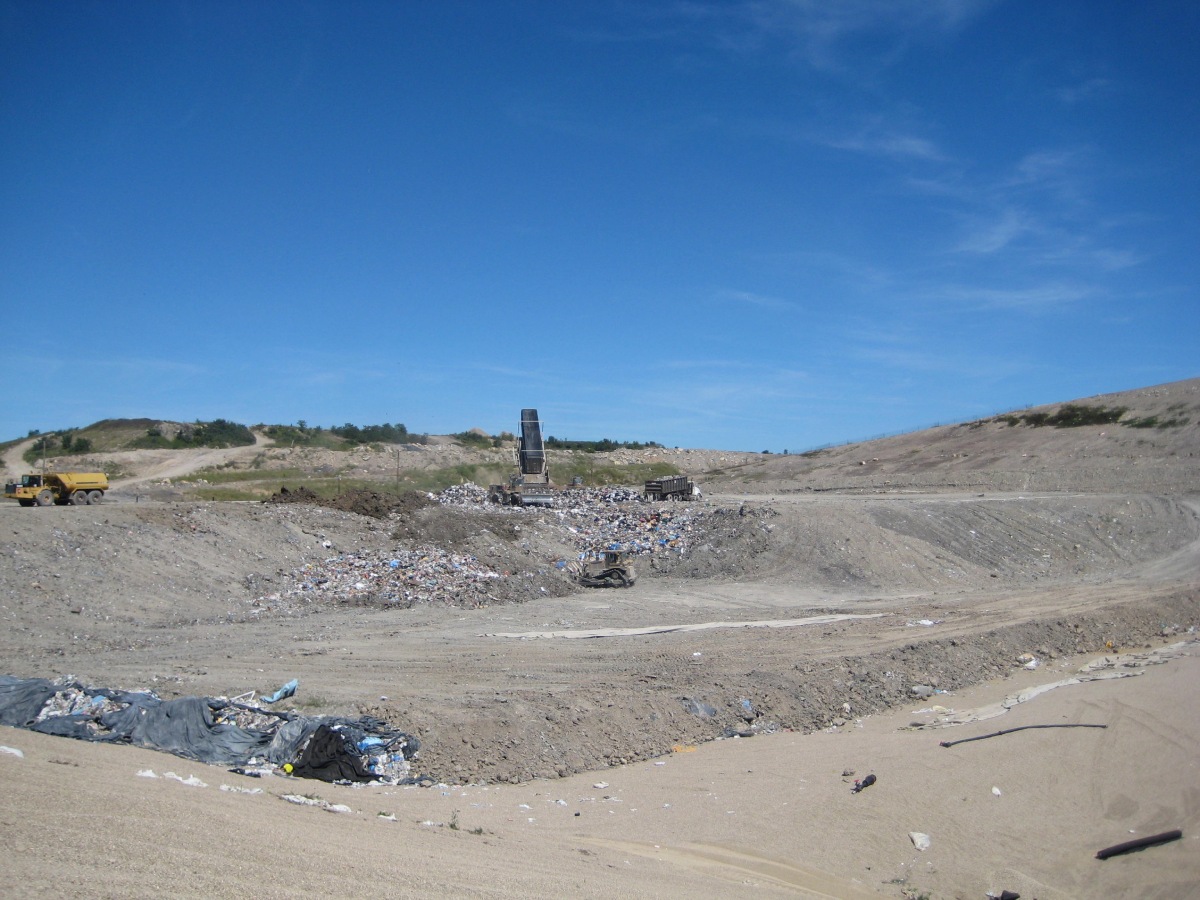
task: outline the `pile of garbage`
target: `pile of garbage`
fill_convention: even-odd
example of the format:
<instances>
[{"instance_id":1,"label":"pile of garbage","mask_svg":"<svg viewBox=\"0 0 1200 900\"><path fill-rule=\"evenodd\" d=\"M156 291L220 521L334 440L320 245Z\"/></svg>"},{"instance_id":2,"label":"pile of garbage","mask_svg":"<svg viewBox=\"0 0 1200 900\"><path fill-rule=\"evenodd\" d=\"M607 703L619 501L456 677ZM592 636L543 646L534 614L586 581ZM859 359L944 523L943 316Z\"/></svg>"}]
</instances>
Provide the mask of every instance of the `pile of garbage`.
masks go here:
<instances>
[{"instance_id":1,"label":"pile of garbage","mask_svg":"<svg viewBox=\"0 0 1200 900\"><path fill-rule=\"evenodd\" d=\"M398 784L416 782L410 775L410 763L420 747L417 739L369 716L353 719L328 716L309 717L262 707L295 691L296 683L292 681L273 696L254 701L252 692L234 699L190 697L163 700L150 691L133 692L83 686L68 677L53 681L41 678L23 679L0 674L0 724L94 742L121 743L168 752L187 759L232 767L243 775L285 774L331 782Z\"/></svg>"},{"instance_id":2,"label":"pile of garbage","mask_svg":"<svg viewBox=\"0 0 1200 900\"><path fill-rule=\"evenodd\" d=\"M647 503L642 492L634 488L624 487L612 487L592 488L574 487L553 492L548 509L575 509L606 504ZM516 512L531 511L521 507L508 507L488 502L489 490L468 482L448 487L432 496L441 505L463 506L474 508L499 508Z\"/></svg>"},{"instance_id":3,"label":"pile of garbage","mask_svg":"<svg viewBox=\"0 0 1200 900\"><path fill-rule=\"evenodd\" d=\"M569 489L557 492L550 509L490 504L487 489L468 483L453 486L433 495L410 493L404 505L407 512L415 512L424 504L458 508L495 532L496 516L516 525L532 524L552 548L539 551L527 541L521 541L518 556L491 556L476 546L485 558L436 546L438 529L432 522L413 517L405 536L423 541L414 547L400 543L389 549L346 552L306 564L293 572L288 587L253 600L254 616L265 610L292 611L316 604L349 604L404 608L431 603L473 608L546 594L560 595L573 589L570 564L598 550L616 550L635 557L656 554L684 555L703 536L707 512L693 505L648 503L636 489L622 487ZM561 558L564 546L575 550L569 558Z\"/></svg>"},{"instance_id":4,"label":"pile of garbage","mask_svg":"<svg viewBox=\"0 0 1200 900\"><path fill-rule=\"evenodd\" d=\"M441 603L475 606L497 599L490 594L489 586L505 575L479 562L475 556L454 553L432 546L421 546L411 549L397 548L387 552L379 551L346 552L316 563L308 563L292 574L292 587L259 598L255 603L260 608L297 602L366 603L407 608L419 603Z\"/></svg>"},{"instance_id":5,"label":"pile of garbage","mask_svg":"<svg viewBox=\"0 0 1200 900\"><path fill-rule=\"evenodd\" d=\"M549 508L554 519L570 536L569 540L581 553L597 549L619 550L640 555L663 551L686 552L704 512L690 508L678 509L648 502L640 491L626 487L572 488L556 492ZM435 496L439 504L491 509L517 515L545 516L544 508L531 508L499 506L487 502L487 490L476 485L469 483L447 488Z\"/></svg>"},{"instance_id":6,"label":"pile of garbage","mask_svg":"<svg viewBox=\"0 0 1200 900\"><path fill-rule=\"evenodd\" d=\"M620 550L635 555L669 552L684 554L691 545L699 514L689 510L679 511L650 508L627 508L616 505L598 508L577 508L554 511L558 521L572 537L572 541L581 552L596 549Z\"/></svg>"}]
</instances>

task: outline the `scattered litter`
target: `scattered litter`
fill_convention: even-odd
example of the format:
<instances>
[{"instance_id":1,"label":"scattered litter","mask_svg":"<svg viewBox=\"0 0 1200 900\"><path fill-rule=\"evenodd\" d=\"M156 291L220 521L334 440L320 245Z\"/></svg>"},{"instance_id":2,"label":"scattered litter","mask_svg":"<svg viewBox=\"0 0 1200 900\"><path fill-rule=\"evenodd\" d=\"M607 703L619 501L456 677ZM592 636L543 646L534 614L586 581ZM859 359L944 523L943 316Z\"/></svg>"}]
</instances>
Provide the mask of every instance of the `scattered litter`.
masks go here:
<instances>
[{"instance_id":1,"label":"scattered litter","mask_svg":"<svg viewBox=\"0 0 1200 900\"><path fill-rule=\"evenodd\" d=\"M1075 676L1023 690L1006 698L1001 702L976 709L959 712L950 711L927 723L912 723L909 727L916 729L941 728L971 723L1000 716L1016 705L1031 700L1044 693L1061 687L1101 680L1139 676L1148 666L1163 664L1183 653L1185 648L1193 643L1193 638L1162 648L1119 656L1107 656L1083 666Z\"/></svg>"},{"instance_id":2,"label":"scattered litter","mask_svg":"<svg viewBox=\"0 0 1200 900\"><path fill-rule=\"evenodd\" d=\"M281 795L281 799L294 804L317 807L329 812L343 814L350 813L354 810L347 806L342 804L331 804L319 798L309 796L290 794Z\"/></svg>"},{"instance_id":3,"label":"scattered litter","mask_svg":"<svg viewBox=\"0 0 1200 900\"><path fill-rule=\"evenodd\" d=\"M858 793L876 783L877 779L874 774L870 774L861 780L856 780L852 789L852 793Z\"/></svg>"},{"instance_id":4,"label":"scattered litter","mask_svg":"<svg viewBox=\"0 0 1200 900\"><path fill-rule=\"evenodd\" d=\"M1098 851L1094 856L1098 859L1103 860L1113 856L1119 855L1143 849L1149 847L1182 839L1182 830L1176 829L1170 831L1118 844Z\"/></svg>"},{"instance_id":5,"label":"scattered litter","mask_svg":"<svg viewBox=\"0 0 1200 900\"><path fill-rule=\"evenodd\" d=\"M269 697L260 697L262 703L274 703L286 698L292 697L298 688L299 684L298 679L292 679L282 686L273 694Z\"/></svg>"},{"instance_id":6,"label":"scattered litter","mask_svg":"<svg viewBox=\"0 0 1200 900\"><path fill-rule=\"evenodd\" d=\"M1036 670L1040 664L1039 660L1031 654L1025 653L1018 657L1018 661L1022 663L1022 667L1027 670Z\"/></svg>"},{"instance_id":7,"label":"scattered litter","mask_svg":"<svg viewBox=\"0 0 1200 900\"><path fill-rule=\"evenodd\" d=\"M991 789L992 794L997 797L1003 796L999 787L993 786Z\"/></svg>"},{"instance_id":8,"label":"scattered litter","mask_svg":"<svg viewBox=\"0 0 1200 900\"><path fill-rule=\"evenodd\" d=\"M163 776L164 778L176 781L184 785L203 788L209 786L193 774L185 778L173 772L166 772Z\"/></svg>"},{"instance_id":9,"label":"scattered litter","mask_svg":"<svg viewBox=\"0 0 1200 900\"><path fill-rule=\"evenodd\" d=\"M715 707L705 702L696 700L691 698L685 698L683 701L684 708L690 714L702 718L711 718L717 715L717 711Z\"/></svg>"},{"instance_id":10,"label":"scattered litter","mask_svg":"<svg viewBox=\"0 0 1200 900\"><path fill-rule=\"evenodd\" d=\"M239 786L234 786L223 784L218 788L222 791L242 794L253 795L265 793L262 788L247 788Z\"/></svg>"},{"instance_id":11,"label":"scattered litter","mask_svg":"<svg viewBox=\"0 0 1200 900\"><path fill-rule=\"evenodd\" d=\"M991 900L1020 900L1021 895L1016 892L1008 890L1003 890L999 894L995 894L988 892L985 896Z\"/></svg>"},{"instance_id":12,"label":"scattered litter","mask_svg":"<svg viewBox=\"0 0 1200 900\"><path fill-rule=\"evenodd\" d=\"M160 777L151 769L146 769L137 771L137 776L141 777L154 779Z\"/></svg>"},{"instance_id":13,"label":"scattered litter","mask_svg":"<svg viewBox=\"0 0 1200 900\"><path fill-rule=\"evenodd\" d=\"M24 753L20 749L6 746L0 745L0 753L12 755L20 758L24 758Z\"/></svg>"},{"instance_id":14,"label":"scattered litter","mask_svg":"<svg viewBox=\"0 0 1200 900\"><path fill-rule=\"evenodd\" d=\"M593 784L593 788L599 790L607 789L610 785L606 782L601 781Z\"/></svg>"},{"instance_id":15,"label":"scattered litter","mask_svg":"<svg viewBox=\"0 0 1200 900\"><path fill-rule=\"evenodd\" d=\"M929 835L918 832L910 832L909 837L916 849L922 852L929 849L931 845L931 840Z\"/></svg>"}]
</instances>

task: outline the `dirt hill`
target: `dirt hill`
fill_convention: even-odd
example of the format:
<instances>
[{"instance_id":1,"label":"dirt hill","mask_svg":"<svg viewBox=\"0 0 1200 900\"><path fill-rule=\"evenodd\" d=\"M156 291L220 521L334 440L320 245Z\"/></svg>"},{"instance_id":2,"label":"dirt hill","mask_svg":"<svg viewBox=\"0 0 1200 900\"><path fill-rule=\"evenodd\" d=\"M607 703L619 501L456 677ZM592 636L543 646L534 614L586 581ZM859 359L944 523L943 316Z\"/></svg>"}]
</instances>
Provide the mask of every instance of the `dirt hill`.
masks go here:
<instances>
[{"instance_id":1,"label":"dirt hill","mask_svg":"<svg viewBox=\"0 0 1200 900\"><path fill-rule=\"evenodd\" d=\"M328 464L322 452L265 446L201 451L142 451L120 455L122 478L103 507L0 510L0 597L7 626L0 640L0 670L21 675L76 675L95 683L182 693L234 694L301 678L298 702L323 710L374 713L422 733L424 770L439 778L506 780L592 769L747 729L816 728L901 701L916 681L960 686L1009 670L1024 652L1047 655L1135 643L1200 624L1196 607L1200 380L1077 401L1089 407L1125 407L1124 419L1158 419L1158 428L1113 424L1063 428L989 420L789 457L682 450L616 451L605 462L623 467L667 460L700 478L710 494L701 504L652 504L584 495L555 510L499 509L468 494L398 506L328 502L273 504L194 501L174 482L199 465L226 471L316 470ZM590 592L574 586L563 566L588 545L619 535L638 549L639 584L624 591ZM824 626L603 638L595 641L517 639L492 635L796 619L829 613L877 616ZM403 466L438 466L503 456L442 441L398 456ZM350 457L355 474L393 486L398 454L364 448Z\"/></svg>"}]
</instances>

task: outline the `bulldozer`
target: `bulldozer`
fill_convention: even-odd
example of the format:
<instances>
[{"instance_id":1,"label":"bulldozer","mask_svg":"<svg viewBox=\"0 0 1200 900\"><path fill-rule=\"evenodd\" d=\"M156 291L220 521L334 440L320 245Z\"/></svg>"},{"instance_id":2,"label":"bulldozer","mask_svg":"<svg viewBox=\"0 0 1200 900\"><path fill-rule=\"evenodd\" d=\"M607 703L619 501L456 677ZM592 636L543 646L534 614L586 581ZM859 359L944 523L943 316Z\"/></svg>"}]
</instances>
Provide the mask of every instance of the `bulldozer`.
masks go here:
<instances>
[{"instance_id":1,"label":"bulldozer","mask_svg":"<svg viewBox=\"0 0 1200 900\"><path fill-rule=\"evenodd\" d=\"M609 549L591 552L581 563L578 578L579 584L586 587L628 587L633 585L637 578L636 572L623 551Z\"/></svg>"}]
</instances>

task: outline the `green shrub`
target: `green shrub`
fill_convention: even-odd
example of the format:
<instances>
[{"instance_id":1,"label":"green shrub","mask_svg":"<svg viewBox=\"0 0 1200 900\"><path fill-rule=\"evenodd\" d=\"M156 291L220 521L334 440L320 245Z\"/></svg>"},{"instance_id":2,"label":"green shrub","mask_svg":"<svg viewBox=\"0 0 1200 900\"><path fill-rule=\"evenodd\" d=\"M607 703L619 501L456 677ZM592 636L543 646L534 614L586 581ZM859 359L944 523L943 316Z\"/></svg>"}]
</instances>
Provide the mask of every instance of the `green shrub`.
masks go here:
<instances>
[{"instance_id":1,"label":"green shrub","mask_svg":"<svg viewBox=\"0 0 1200 900\"><path fill-rule=\"evenodd\" d=\"M482 449L490 448L494 446L498 446L495 439L487 435L472 431L461 432L449 435L464 446Z\"/></svg>"},{"instance_id":2,"label":"green shrub","mask_svg":"<svg viewBox=\"0 0 1200 900\"><path fill-rule=\"evenodd\" d=\"M1090 406L1079 404L1065 404L1052 414L1045 412L1034 412L1023 414L1009 414L996 417L995 421L1005 423L1011 427L1020 424L1036 427L1050 426L1064 428L1098 425L1108 425L1117 423L1127 410L1123 407Z\"/></svg>"},{"instance_id":3,"label":"green shrub","mask_svg":"<svg viewBox=\"0 0 1200 900\"><path fill-rule=\"evenodd\" d=\"M586 452L610 452L617 449L631 449L635 450L657 448L663 448L662 444L657 442L615 441L604 439L597 441L589 441L567 440L550 436L545 439L545 445L546 449L569 450L580 450Z\"/></svg>"}]
</instances>

